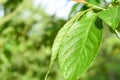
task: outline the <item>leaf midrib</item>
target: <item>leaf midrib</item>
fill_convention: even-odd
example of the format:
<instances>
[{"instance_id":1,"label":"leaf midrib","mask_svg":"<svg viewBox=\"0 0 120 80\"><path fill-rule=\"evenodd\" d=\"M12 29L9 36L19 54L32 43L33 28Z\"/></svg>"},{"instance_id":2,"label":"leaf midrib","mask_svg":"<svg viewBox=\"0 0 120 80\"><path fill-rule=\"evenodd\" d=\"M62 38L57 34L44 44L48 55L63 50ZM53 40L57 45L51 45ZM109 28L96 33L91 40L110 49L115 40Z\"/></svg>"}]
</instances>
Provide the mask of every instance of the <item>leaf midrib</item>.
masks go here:
<instances>
[{"instance_id":1,"label":"leaf midrib","mask_svg":"<svg viewBox=\"0 0 120 80\"><path fill-rule=\"evenodd\" d=\"M118 7L116 10L115 18L114 19L114 23L116 19L118 14ZM113 25L115 29L116 27L115 23L114 25Z\"/></svg>"},{"instance_id":2,"label":"leaf midrib","mask_svg":"<svg viewBox=\"0 0 120 80\"><path fill-rule=\"evenodd\" d=\"M68 33L70 29L71 29L73 25L66 31L66 33L63 37L61 41L61 43L59 47L58 54L60 49L60 48L65 37ZM81 12L83 13L78 13L79 17L78 17L76 21L75 19L73 24L78 21L78 18L80 18L83 14L87 12L87 10L85 11Z\"/></svg>"},{"instance_id":3,"label":"leaf midrib","mask_svg":"<svg viewBox=\"0 0 120 80\"><path fill-rule=\"evenodd\" d=\"M80 53L82 53L84 48L85 48L85 44L87 40L90 30L91 27L94 19L97 17L95 16L91 21L91 22L88 28L87 33L85 40L83 44L83 46ZM80 56L78 59L79 62L80 58ZM78 61L77 66L79 63ZM75 70L76 72L77 67Z\"/></svg>"}]
</instances>

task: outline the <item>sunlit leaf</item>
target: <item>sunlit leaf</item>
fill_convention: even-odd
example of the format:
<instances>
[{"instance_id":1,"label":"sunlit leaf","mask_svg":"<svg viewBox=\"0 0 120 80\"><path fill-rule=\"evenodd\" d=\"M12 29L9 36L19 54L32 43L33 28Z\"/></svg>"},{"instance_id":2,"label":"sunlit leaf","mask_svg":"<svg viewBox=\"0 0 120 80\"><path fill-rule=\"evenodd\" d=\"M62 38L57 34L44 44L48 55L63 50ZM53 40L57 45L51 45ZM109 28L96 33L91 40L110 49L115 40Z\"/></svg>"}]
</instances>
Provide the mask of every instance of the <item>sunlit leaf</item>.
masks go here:
<instances>
[{"instance_id":1,"label":"sunlit leaf","mask_svg":"<svg viewBox=\"0 0 120 80\"><path fill-rule=\"evenodd\" d=\"M55 41L54 39L53 49L52 47L52 53L50 65L49 69L46 75L45 80L46 80L52 66L55 61L55 60L57 57L58 52L61 45L61 43L63 39L69 30L72 26L76 20L77 19L79 18L82 13L81 12L77 14L72 18L72 19L65 24L63 28L60 28L62 29L58 32L58 36L57 34Z\"/></svg>"},{"instance_id":2,"label":"sunlit leaf","mask_svg":"<svg viewBox=\"0 0 120 80\"><path fill-rule=\"evenodd\" d=\"M98 15L98 17L102 19L106 24L110 26L113 30L117 28L120 22L120 5L119 7L115 7L110 9L104 10L106 11L101 11Z\"/></svg>"},{"instance_id":3,"label":"sunlit leaf","mask_svg":"<svg viewBox=\"0 0 120 80\"><path fill-rule=\"evenodd\" d=\"M83 72L87 70L93 61L96 56L99 49L102 37L102 30L100 25L98 25L98 28L95 24L95 21L97 17L95 13L91 12L88 12L87 14L83 16L80 20L74 23L70 29L67 29L67 28L64 30L59 30L61 31L57 34L61 37L57 37L56 39L62 38L62 41L58 41L58 43L61 42L61 45L59 46L59 50L56 51L59 51L58 58L59 63L62 73L63 73L66 80L77 80L77 79ZM67 31L67 33L66 34L66 29ZM64 33L65 31L65 35Z\"/></svg>"}]
</instances>

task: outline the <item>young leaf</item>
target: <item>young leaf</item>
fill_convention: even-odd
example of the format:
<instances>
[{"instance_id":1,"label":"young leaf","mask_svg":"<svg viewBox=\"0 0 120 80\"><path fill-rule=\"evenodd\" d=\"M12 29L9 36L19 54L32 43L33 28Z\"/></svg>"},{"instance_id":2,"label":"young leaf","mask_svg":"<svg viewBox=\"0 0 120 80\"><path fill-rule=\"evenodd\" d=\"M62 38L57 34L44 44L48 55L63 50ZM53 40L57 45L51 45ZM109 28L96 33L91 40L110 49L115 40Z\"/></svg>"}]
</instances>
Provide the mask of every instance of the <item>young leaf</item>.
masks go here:
<instances>
[{"instance_id":1,"label":"young leaf","mask_svg":"<svg viewBox=\"0 0 120 80\"><path fill-rule=\"evenodd\" d=\"M74 23L75 25L75 23L83 14L92 9L91 7L90 9L88 9L82 12L79 12L69 21L60 29L54 41L54 43L52 49L51 63L51 64L54 63L55 60L59 51L61 44L64 38L68 32L69 30L73 25Z\"/></svg>"},{"instance_id":2,"label":"young leaf","mask_svg":"<svg viewBox=\"0 0 120 80\"><path fill-rule=\"evenodd\" d=\"M93 61L96 56L99 49L102 37L102 28L100 28L99 29L100 25L98 25L99 27L98 27L95 25L95 21L97 17L97 15L93 12L89 12L83 16L80 20L75 22L71 27L72 28L67 29L67 33L66 34L66 30L62 30L57 34L62 36L57 39L62 38L63 40L61 41L61 45L59 46L59 50L58 59L61 70L66 80L77 80L77 79L83 72L87 70ZM63 34L63 33L65 32L65 34L64 35L60 35Z\"/></svg>"},{"instance_id":3,"label":"young leaf","mask_svg":"<svg viewBox=\"0 0 120 80\"><path fill-rule=\"evenodd\" d=\"M52 52L51 61L55 60L55 59L57 56L61 43L64 37L68 31L74 23L78 17L79 17L81 13L76 14L70 21L69 21L62 27L64 28L60 28L62 29L58 32L58 36L57 34L55 41L54 39L53 49L52 47Z\"/></svg>"},{"instance_id":4,"label":"young leaf","mask_svg":"<svg viewBox=\"0 0 120 80\"><path fill-rule=\"evenodd\" d=\"M58 32L58 36L57 34L55 41L54 39L54 42L52 50L51 62L50 63L49 69L46 75L45 80L46 80L52 66L55 61L56 58L60 47L62 41L64 37L68 31L74 23L76 20L77 19L81 16L79 15L81 15L85 12L80 12L77 14L69 21L62 27L64 28L60 28L62 29Z\"/></svg>"},{"instance_id":5,"label":"young leaf","mask_svg":"<svg viewBox=\"0 0 120 80\"><path fill-rule=\"evenodd\" d=\"M98 17L100 18L108 25L114 30L117 28L120 22L120 5L119 7L115 7L110 9L104 10L106 11L100 11L102 12L98 13Z\"/></svg>"}]
</instances>

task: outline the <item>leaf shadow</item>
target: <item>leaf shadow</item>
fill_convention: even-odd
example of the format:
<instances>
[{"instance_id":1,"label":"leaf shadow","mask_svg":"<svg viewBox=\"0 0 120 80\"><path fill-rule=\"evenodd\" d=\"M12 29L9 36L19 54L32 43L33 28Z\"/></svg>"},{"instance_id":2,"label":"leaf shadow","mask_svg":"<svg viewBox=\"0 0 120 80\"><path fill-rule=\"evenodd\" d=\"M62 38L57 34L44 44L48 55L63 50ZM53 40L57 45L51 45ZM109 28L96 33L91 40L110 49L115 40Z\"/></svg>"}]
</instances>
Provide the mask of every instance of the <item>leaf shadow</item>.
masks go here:
<instances>
[{"instance_id":1,"label":"leaf shadow","mask_svg":"<svg viewBox=\"0 0 120 80\"><path fill-rule=\"evenodd\" d=\"M95 26L99 29L103 29L103 27L102 20L98 17L97 17L95 22Z\"/></svg>"}]
</instances>

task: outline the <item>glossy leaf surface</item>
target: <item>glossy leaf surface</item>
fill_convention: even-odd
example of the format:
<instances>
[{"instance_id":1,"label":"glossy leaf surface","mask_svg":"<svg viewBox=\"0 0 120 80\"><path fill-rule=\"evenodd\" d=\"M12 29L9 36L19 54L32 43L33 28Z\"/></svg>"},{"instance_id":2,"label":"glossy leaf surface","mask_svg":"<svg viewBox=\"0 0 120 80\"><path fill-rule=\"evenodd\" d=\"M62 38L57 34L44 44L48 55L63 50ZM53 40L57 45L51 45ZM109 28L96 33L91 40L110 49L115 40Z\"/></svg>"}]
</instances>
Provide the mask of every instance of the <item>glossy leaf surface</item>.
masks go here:
<instances>
[{"instance_id":1,"label":"glossy leaf surface","mask_svg":"<svg viewBox=\"0 0 120 80\"><path fill-rule=\"evenodd\" d=\"M59 30L61 31L57 34L62 36L58 37L64 39L61 41L61 45L59 46L59 50L56 51L60 51L58 53L58 59L61 70L64 75L65 79L68 80L77 80L77 79L83 72L87 70L93 61L96 56L99 49L102 37L102 28L98 27L95 25L95 21L97 17L95 13L91 12L89 12L83 16L79 21L75 22L67 32L67 34L65 29L65 32L64 36L62 35L64 32L64 30Z\"/></svg>"},{"instance_id":2,"label":"glossy leaf surface","mask_svg":"<svg viewBox=\"0 0 120 80\"><path fill-rule=\"evenodd\" d=\"M119 7L115 7L110 9L104 10L106 11L101 11L98 15L99 19L100 18L108 25L114 30L117 28L120 22L120 5Z\"/></svg>"}]
</instances>

